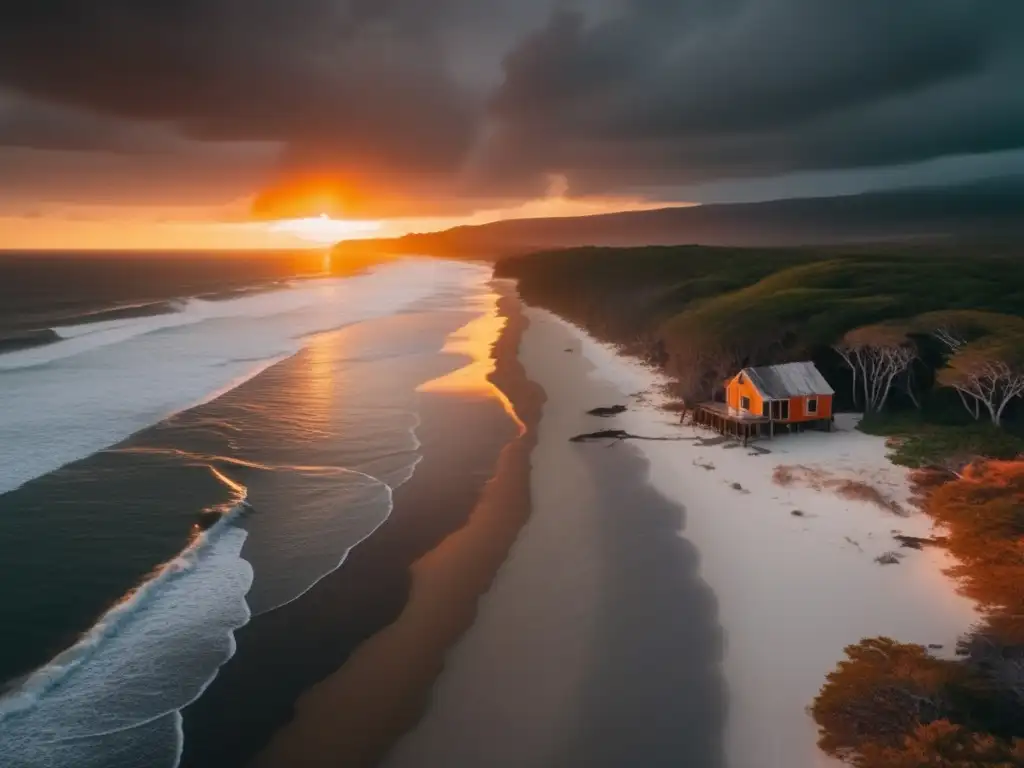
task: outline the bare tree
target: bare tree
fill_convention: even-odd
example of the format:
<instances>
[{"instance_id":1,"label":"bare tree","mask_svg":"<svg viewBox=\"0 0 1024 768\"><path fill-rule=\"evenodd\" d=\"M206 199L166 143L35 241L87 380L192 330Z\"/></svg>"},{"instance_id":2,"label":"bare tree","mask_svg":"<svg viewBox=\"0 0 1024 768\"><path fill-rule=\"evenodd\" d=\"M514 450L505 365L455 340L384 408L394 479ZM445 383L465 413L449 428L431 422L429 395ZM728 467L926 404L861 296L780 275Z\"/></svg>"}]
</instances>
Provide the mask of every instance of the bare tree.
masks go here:
<instances>
[{"instance_id":1,"label":"bare tree","mask_svg":"<svg viewBox=\"0 0 1024 768\"><path fill-rule=\"evenodd\" d=\"M950 322L936 327L931 330L932 336L945 346L950 354L954 355L968 343L967 333ZM966 410L978 421L981 417L981 400L970 391L961 387L953 386Z\"/></svg>"},{"instance_id":2,"label":"bare tree","mask_svg":"<svg viewBox=\"0 0 1024 768\"><path fill-rule=\"evenodd\" d=\"M904 374L898 378L904 392L912 402L914 406L917 410L921 410L922 406L921 401L917 393L916 388L915 366L912 360L906 369Z\"/></svg>"},{"instance_id":3,"label":"bare tree","mask_svg":"<svg viewBox=\"0 0 1024 768\"><path fill-rule=\"evenodd\" d=\"M1020 360L1020 349L1024 344L1024 320L1015 316L976 310L949 310L927 313L920 316L913 322L917 331L930 334L944 346L949 354L948 367L939 373L939 384L954 389L957 393L965 409L977 420L981 418L983 404L994 423L999 424L1007 404L1015 397L1020 396L1018 376L1024 360Z\"/></svg>"},{"instance_id":4,"label":"bare tree","mask_svg":"<svg viewBox=\"0 0 1024 768\"><path fill-rule=\"evenodd\" d=\"M956 651L977 671L979 679L987 681L996 690L1006 692L1013 696L1019 704L1024 704L1024 645L1007 639L1000 638L997 632L983 626L976 628L958 642Z\"/></svg>"},{"instance_id":5,"label":"bare tree","mask_svg":"<svg viewBox=\"0 0 1024 768\"><path fill-rule=\"evenodd\" d=\"M945 345L950 352L954 353L967 343L967 339L964 333L952 327L946 326L941 326L932 330L932 335L938 340Z\"/></svg>"},{"instance_id":6,"label":"bare tree","mask_svg":"<svg viewBox=\"0 0 1024 768\"><path fill-rule=\"evenodd\" d=\"M966 407L970 397L975 401L975 413L980 412L980 405L984 405L994 425L1000 426L1005 409L1013 399L1024 395L1024 337L1013 337L1007 338L988 337L962 345L949 360L946 367L938 373L938 384L956 389Z\"/></svg>"},{"instance_id":7,"label":"bare tree","mask_svg":"<svg viewBox=\"0 0 1024 768\"><path fill-rule=\"evenodd\" d=\"M876 325L863 327L849 332L833 347L851 370L855 395L859 384L863 397L865 413L879 412L884 407L895 379L906 371L917 357L917 350L903 328L896 326Z\"/></svg>"}]
</instances>

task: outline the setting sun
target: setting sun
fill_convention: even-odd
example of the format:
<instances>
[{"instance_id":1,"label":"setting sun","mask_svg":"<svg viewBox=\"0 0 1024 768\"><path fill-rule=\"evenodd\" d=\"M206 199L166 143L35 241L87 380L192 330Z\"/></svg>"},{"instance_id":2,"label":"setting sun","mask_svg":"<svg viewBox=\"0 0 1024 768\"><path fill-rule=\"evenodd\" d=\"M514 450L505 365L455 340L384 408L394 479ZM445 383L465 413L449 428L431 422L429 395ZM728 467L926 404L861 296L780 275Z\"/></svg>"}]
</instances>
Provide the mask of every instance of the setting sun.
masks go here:
<instances>
[{"instance_id":1,"label":"setting sun","mask_svg":"<svg viewBox=\"0 0 1024 768\"><path fill-rule=\"evenodd\" d=\"M307 241L322 244L329 244L343 240L370 236L380 231L382 224L376 221L367 221L334 219L325 213L315 217L311 217L281 220L270 224L270 231L277 233L287 233Z\"/></svg>"}]
</instances>

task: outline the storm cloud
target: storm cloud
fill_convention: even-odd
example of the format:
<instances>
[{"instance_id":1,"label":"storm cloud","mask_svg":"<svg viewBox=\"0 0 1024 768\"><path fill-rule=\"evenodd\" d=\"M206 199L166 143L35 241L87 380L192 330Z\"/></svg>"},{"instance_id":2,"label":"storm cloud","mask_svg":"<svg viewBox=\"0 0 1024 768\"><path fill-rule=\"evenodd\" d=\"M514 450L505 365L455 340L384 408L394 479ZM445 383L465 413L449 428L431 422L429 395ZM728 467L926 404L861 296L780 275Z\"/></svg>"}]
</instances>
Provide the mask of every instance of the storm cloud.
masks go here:
<instances>
[{"instance_id":1,"label":"storm cloud","mask_svg":"<svg viewBox=\"0 0 1024 768\"><path fill-rule=\"evenodd\" d=\"M275 151L259 210L273 216L296 180L312 179L346 190L345 212L382 215L473 207L482 200L511 200L540 194L553 176L564 176L573 195L644 191L652 197L685 184L809 171L891 166L956 155L980 154L1024 147L1024 5L1006 0L585 0L574 3L557 0L267 0L24 0L6 11L0 30L0 145L23 152L156 153L207 168L212 149L255 144Z\"/></svg>"}]
</instances>

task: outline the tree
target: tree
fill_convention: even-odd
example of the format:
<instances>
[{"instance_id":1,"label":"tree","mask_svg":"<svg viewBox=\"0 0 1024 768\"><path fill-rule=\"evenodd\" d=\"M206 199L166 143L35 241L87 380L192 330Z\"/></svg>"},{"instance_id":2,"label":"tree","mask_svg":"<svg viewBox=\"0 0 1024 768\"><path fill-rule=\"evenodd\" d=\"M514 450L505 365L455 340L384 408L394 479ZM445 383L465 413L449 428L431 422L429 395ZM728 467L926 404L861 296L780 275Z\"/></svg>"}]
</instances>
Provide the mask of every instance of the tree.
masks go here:
<instances>
[{"instance_id":1,"label":"tree","mask_svg":"<svg viewBox=\"0 0 1024 768\"><path fill-rule=\"evenodd\" d=\"M966 335L963 331L953 325L945 325L935 328L932 332L933 336L943 344L951 355L955 355L968 343ZM980 420L981 414L981 401L969 391L960 387L953 387L957 393L964 407L976 420Z\"/></svg>"},{"instance_id":2,"label":"tree","mask_svg":"<svg viewBox=\"0 0 1024 768\"><path fill-rule=\"evenodd\" d=\"M974 412L977 418L981 405L986 408L994 425L1000 426L1006 408L1012 400L1024 394L1024 336L986 336L976 341L961 343L938 375L937 380L940 385L955 389L968 409L968 400L974 400Z\"/></svg>"},{"instance_id":3,"label":"tree","mask_svg":"<svg viewBox=\"0 0 1024 768\"><path fill-rule=\"evenodd\" d=\"M903 326L885 324L860 327L847 333L833 348L843 359L851 371L855 403L859 384L863 395L863 405L866 413L878 412L884 407L894 380L906 371L917 356L917 350Z\"/></svg>"},{"instance_id":4,"label":"tree","mask_svg":"<svg viewBox=\"0 0 1024 768\"><path fill-rule=\"evenodd\" d=\"M922 646L899 643L889 638L871 638L846 648L846 657L827 678L826 682L811 708L811 712L820 729L819 747L832 756L853 761L869 743L882 748L898 748L917 727L949 716L953 709L948 690L962 673L956 663L933 658Z\"/></svg>"},{"instance_id":5,"label":"tree","mask_svg":"<svg viewBox=\"0 0 1024 768\"><path fill-rule=\"evenodd\" d=\"M1004 616L994 622L977 627L959 641L957 650L971 671L971 678L976 689L990 701L1003 701L1002 709L1006 711L1008 720L1016 723L1020 729L1019 717L1024 707L1024 645L1020 641L1020 620L1009 622L1010 626L1004 626L1007 622Z\"/></svg>"},{"instance_id":6,"label":"tree","mask_svg":"<svg viewBox=\"0 0 1024 768\"><path fill-rule=\"evenodd\" d=\"M1002 339L1004 344L1015 338L1024 338L1024 319L1016 316L976 310L950 310L926 313L917 317L911 324L914 331L929 334L944 346L952 359L979 342L999 344L993 340ZM955 389L965 409L978 421L981 417L981 409L984 399L978 395L979 387L970 385L969 380L947 373L948 387Z\"/></svg>"},{"instance_id":7,"label":"tree","mask_svg":"<svg viewBox=\"0 0 1024 768\"><path fill-rule=\"evenodd\" d=\"M860 768L986 768L1017 768L1024 765L1024 742L1017 740L1010 742L998 739L989 734L978 734L945 720L939 720L919 726L897 747L885 747L875 744L868 744L853 763Z\"/></svg>"},{"instance_id":8,"label":"tree","mask_svg":"<svg viewBox=\"0 0 1024 768\"><path fill-rule=\"evenodd\" d=\"M926 501L926 511L946 532L947 547L958 563L949 570L961 582L964 592L987 608L1015 615L1024 613L1024 461L989 461L972 463L965 468L959 478L935 488ZM1020 642L1024 642L1024 630L1019 635Z\"/></svg>"}]
</instances>

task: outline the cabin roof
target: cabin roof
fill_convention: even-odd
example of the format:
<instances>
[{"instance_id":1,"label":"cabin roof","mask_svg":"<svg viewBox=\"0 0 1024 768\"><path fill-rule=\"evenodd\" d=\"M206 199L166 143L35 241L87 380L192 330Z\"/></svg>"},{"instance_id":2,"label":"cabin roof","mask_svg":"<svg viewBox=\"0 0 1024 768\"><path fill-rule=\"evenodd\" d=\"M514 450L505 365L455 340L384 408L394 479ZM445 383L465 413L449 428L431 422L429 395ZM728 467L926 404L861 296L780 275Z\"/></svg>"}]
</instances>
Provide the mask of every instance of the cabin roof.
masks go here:
<instances>
[{"instance_id":1,"label":"cabin roof","mask_svg":"<svg viewBox=\"0 0 1024 768\"><path fill-rule=\"evenodd\" d=\"M834 395L834 391L812 362L795 362L777 365L746 368L742 370L762 395L770 399L783 399L796 396L821 395Z\"/></svg>"}]
</instances>

